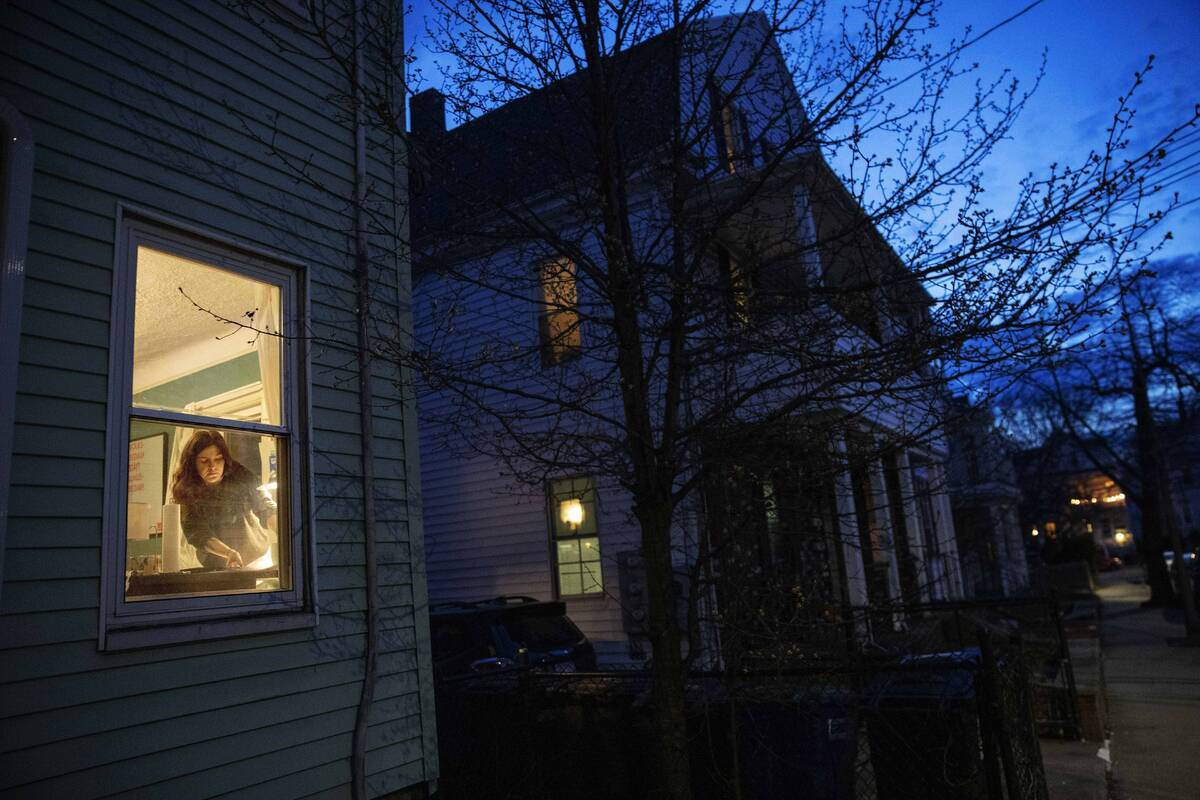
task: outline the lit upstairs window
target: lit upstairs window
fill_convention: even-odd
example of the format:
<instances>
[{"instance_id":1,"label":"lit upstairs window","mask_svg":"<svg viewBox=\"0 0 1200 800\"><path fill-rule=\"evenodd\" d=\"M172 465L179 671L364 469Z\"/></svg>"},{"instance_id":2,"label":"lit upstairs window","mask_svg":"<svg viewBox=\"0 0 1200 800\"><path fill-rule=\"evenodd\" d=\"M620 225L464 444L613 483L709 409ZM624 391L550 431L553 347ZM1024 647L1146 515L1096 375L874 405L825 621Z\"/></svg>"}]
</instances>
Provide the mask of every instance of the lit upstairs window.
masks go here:
<instances>
[{"instance_id":1,"label":"lit upstairs window","mask_svg":"<svg viewBox=\"0 0 1200 800\"><path fill-rule=\"evenodd\" d=\"M539 270L540 302L539 331L543 365L549 366L563 363L579 354L581 347L580 315L578 309L577 277L575 264L567 259L552 259L542 264Z\"/></svg>"}]
</instances>

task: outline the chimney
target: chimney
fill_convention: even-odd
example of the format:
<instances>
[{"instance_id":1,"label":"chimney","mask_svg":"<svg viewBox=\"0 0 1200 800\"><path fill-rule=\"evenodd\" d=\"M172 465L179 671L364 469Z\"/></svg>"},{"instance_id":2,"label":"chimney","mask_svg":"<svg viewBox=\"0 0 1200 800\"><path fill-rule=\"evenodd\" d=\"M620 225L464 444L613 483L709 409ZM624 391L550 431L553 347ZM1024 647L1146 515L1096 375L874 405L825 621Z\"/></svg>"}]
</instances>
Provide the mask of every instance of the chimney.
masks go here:
<instances>
[{"instance_id":1,"label":"chimney","mask_svg":"<svg viewBox=\"0 0 1200 800\"><path fill-rule=\"evenodd\" d=\"M445 134L445 96L436 89L430 88L418 93L411 98L410 109L411 131L412 135L430 143Z\"/></svg>"}]
</instances>

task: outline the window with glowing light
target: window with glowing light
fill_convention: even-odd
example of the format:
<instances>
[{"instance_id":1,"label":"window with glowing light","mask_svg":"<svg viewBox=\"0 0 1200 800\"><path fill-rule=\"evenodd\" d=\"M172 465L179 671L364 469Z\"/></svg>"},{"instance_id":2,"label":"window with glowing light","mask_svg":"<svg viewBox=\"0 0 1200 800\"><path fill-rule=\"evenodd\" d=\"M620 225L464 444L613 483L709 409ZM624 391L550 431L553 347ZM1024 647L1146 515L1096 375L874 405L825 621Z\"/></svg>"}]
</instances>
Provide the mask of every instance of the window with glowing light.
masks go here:
<instances>
[{"instance_id":1,"label":"window with glowing light","mask_svg":"<svg viewBox=\"0 0 1200 800\"><path fill-rule=\"evenodd\" d=\"M597 523L597 504L594 484L591 478L570 478L551 482L550 486L551 524L557 588L559 596L602 594L603 586Z\"/></svg>"},{"instance_id":2,"label":"window with glowing light","mask_svg":"<svg viewBox=\"0 0 1200 800\"><path fill-rule=\"evenodd\" d=\"M539 320L542 361L545 366L560 364L579 354L581 347L581 337L576 270L575 264L568 259L553 259L541 264L539 271L539 279L541 308Z\"/></svg>"},{"instance_id":3,"label":"window with glowing light","mask_svg":"<svg viewBox=\"0 0 1200 800\"><path fill-rule=\"evenodd\" d=\"M296 338L301 284L296 269L140 220L125 219L122 225L122 256L114 296L112 408L110 418L116 442L110 455L110 491L106 523L107 624L117 628L269 610L275 612L302 606L300 456L298 449L300 346Z\"/></svg>"}]
</instances>

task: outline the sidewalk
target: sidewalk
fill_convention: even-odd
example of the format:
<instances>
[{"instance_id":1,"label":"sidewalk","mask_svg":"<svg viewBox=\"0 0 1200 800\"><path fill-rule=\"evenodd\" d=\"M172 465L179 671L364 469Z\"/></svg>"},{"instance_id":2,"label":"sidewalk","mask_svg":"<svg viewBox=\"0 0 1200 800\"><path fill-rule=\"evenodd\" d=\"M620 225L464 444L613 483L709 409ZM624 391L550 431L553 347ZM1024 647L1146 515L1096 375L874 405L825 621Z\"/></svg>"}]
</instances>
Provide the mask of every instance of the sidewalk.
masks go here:
<instances>
[{"instance_id":1,"label":"sidewalk","mask_svg":"<svg viewBox=\"0 0 1200 800\"><path fill-rule=\"evenodd\" d=\"M1102 646L1108 698L1108 723L1111 729L1114 785L1113 797L1117 800L1200 800L1200 648L1168 647L1167 638L1183 636L1183 624L1168 622L1162 609L1142 609L1139 604L1149 597L1149 590L1141 581L1140 569L1132 568L1103 575L1099 592L1103 605Z\"/></svg>"}]
</instances>

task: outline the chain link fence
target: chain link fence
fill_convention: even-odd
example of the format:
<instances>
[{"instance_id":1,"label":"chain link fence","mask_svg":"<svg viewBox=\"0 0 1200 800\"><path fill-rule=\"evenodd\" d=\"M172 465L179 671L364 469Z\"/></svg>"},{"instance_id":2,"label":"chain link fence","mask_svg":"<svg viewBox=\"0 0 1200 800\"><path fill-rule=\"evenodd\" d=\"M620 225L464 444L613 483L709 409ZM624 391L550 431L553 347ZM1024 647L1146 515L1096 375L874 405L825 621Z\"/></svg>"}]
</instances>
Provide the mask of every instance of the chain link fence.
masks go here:
<instances>
[{"instance_id":1,"label":"chain link fence","mask_svg":"<svg viewBox=\"0 0 1200 800\"><path fill-rule=\"evenodd\" d=\"M693 793L697 800L770 800L788 798L816 800L1044 800L1047 796L1033 711L1033 698L1023 643L980 628L975 633L979 646L922 655L846 658L838 664L766 672L693 674L686 689ZM450 800L481 798L578 799L652 798L656 752L649 673L556 674L508 672L447 681L438 686L438 719L442 769L439 798Z\"/></svg>"}]
</instances>

